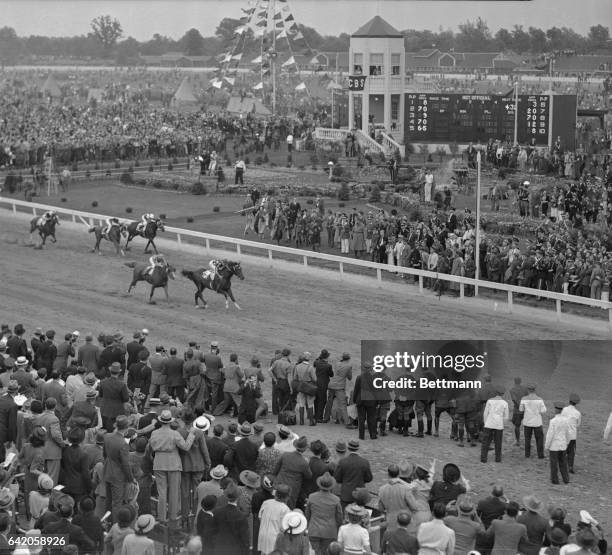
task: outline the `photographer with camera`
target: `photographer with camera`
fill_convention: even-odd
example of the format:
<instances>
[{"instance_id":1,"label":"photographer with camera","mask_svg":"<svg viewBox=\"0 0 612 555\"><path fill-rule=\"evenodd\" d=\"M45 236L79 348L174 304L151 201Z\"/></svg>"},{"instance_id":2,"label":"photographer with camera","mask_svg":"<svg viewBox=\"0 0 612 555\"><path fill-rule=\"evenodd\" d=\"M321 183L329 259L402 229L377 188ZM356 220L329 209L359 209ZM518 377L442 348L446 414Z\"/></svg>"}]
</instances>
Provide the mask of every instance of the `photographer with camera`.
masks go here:
<instances>
[{"instance_id":1,"label":"photographer with camera","mask_svg":"<svg viewBox=\"0 0 612 555\"><path fill-rule=\"evenodd\" d=\"M162 345L157 345L154 353L149 360L149 365L151 369L151 383L149 391L149 397L158 397L163 393L167 393L166 382L166 376L164 372L165 363L168 358L168 355L165 349Z\"/></svg>"}]
</instances>

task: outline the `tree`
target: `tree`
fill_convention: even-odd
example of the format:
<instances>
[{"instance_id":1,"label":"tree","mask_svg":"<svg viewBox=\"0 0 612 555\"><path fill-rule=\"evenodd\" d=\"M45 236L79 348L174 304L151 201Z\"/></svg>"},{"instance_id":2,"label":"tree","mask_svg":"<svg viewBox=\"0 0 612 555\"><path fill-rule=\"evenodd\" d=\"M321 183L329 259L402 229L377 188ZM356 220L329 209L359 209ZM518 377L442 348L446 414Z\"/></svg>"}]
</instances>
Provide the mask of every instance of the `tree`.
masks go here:
<instances>
[{"instance_id":1,"label":"tree","mask_svg":"<svg viewBox=\"0 0 612 555\"><path fill-rule=\"evenodd\" d=\"M103 47L105 54L109 54L112 49L123 35L123 31L120 23L117 19L113 19L110 15L102 15L92 19L91 26L93 35L96 39Z\"/></svg>"},{"instance_id":2,"label":"tree","mask_svg":"<svg viewBox=\"0 0 612 555\"><path fill-rule=\"evenodd\" d=\"M192 28L179 40L179 45L181 46L181 50L187 55L192 56L199 56L204 54L204 39L198 29Z\"/></svg>"},{"instance_id":3,"label":"tree","mask_svg":"<svg viewBox=\"0 0 612 555\"><path fill-rule=\"evenodd\" d=\"M459 32L456 36L457 47L459 51L474 52L479 52L487 51L493 46L491 34L487 24L480 16L475 22L467 21L459 26Z\"/></svg>"},{"instance_id":4,"label":"tree","mask_svg":"<svg viewBox=\"0 0 612 555\"><path fill-rule=\"evenodd\" d=\"M0 28L0 64L14 64L16 61L22 49L22 44L20 39L13 28L5 26L5 27Z\"/></svg>"},{"instance_id":5,"label":"tree","mask_svg":"<svg viewBox=\"0 0 612 555\"><path fill-rule=\"evenodd\" d=\"M529 34L525 32L522 25L514 25L512 33L512 42L513 48L516 52L521 53L527 52L530 48L530 39Z\"/></svg>"},{"instance_id":6,"label":"tree","mask_svg":"<svg viewBox=\"0 0 612 555\"><path fill-rule=\"evenodd\" d=\"M608 28L604 26L600 24L598 25L590 27L587 39L589 44L589 48L593 50L599 50L611 47L610 46L610 32Z\"/></svg>"},{"instance_id":7,"label":"tree","mask_svg":"<svg viewBox=\"0 0 612 555\"><path fill-rule=\"evenodd\" d=\"M530 48L531 52L536 53L544 53L547 49L547 40L546 33L542 29L533 27L529 27L528 31L530 39Z\"/></svg>"},{"instance_id":8,"label":"tree","mask_svg":"<svg viewBox=\"0 0 612 555\"><path fill-rule=\"evenodd\" d=\"M235 31L242 23L239 19L227 18L223 18L215 30L215 35L226 45L231 42L235 35Z\"/></svg>"},{"instance_id":9,"label":"tree","mask_svg":"<svg viewBox=\"0 0 612 555\"><path fill-rule=\"evenodd\" d=\"M503 51L512 49L513 41L512 34L508 30L504 28L500 28L495 35L495 39L496 45L498 49Z\"/></svg>"}]
</instances>

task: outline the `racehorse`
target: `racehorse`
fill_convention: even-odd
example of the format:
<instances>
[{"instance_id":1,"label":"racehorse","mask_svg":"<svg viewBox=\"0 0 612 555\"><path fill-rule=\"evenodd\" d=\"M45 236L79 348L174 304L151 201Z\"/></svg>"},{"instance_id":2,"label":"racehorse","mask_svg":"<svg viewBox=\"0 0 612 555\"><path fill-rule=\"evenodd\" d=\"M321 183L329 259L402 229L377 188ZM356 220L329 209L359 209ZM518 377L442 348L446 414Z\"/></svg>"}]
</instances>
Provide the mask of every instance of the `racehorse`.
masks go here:
<instances>
[{"instance_id":1,"label":"racehorse","mask_svg":"<svg viewBox=\"0 0 612 555\"><path fill-rule=\"evenodd\" d=\"M56 213L50 220L44 221L42 225L39 224L39 217L36 217L31 220L30 236L37 230L41 239L41 243L34 248L38 249L42 249L46 242L46 238L50 236L55 244L57 241L55 235L55 228L60 225L59 220Z\"/></svg>"},{"instance_id":2,"label":"racehorse","mask_svg":"<svg viewBox=\"0 0 612 555\"><path fill-rule=\"evenodd\" d=\"M221 264L218 268L214 280L211 280L210 273L206 268L199 268L195 270L182 269L182 275L188 278L196 285L197 289L195 296L195 306L198 307L198 299L202 301L204 309L208 305L202 294L205 289L209 289L225 296L226 310L229 308L228 296L234 304L237 309L241 309L234 297L231 288L231 279L233 275L237 276L240 280L244 280L244 276L239 262L234 262L228 261Z\"/></svg>"},{"instance_id":3,"label":"racehorse","mask_svg":"<svg viewBox=\"0 0 612 555\"><path fill-rule=\"evenodd\" d=\"M148 240L144 252L149 253L148 248L150 244L152 246L156 254L158 253L154 241L158 230L162 232L165 231L164 223L159 217L153 221L148 222L143 232L138 228L139 222L132 222L126 226L128 235L124 250L128 250L129 242L133 240L133 237L140 236Z\"/></svg>"},{"instance_id":4,"label":"racehorse","mask_svg":"<svg viewBox=\"0 0 612 555\"><path fill-rule=\"evenodd\" d=\"M170 265L164 267L156 266L152 273L145 275L144 272L147 269L148 265L144 263L128 262L126 266L134 269L132 281L127 291L129 294L139 281L145 281L151 285L151 290L148 301L151 305L155 302L152 300L155 289L162 287L164 290L167 302L169 303L168 290L168 278L175 279L175 275L176 269Z\"/></svg>"},{"instance_id":5,"label":"racehorse","mask_svg":"<svg viewBox=\"0 0 612 555\"><path fill-rule=\"evenodd\" d=\"M115 247L117 255L125 256L125 252L121 246L121 236L125 237L127 233L127 228L126 224L118 225L114 224L105 236L103 233L104 225L95 226L89 229L89 233L95 233L96 242L92 252L98 252L99 255L102 255L99 248L102 239L105 239L112 243Z\"/></svg>"}]
</instances>

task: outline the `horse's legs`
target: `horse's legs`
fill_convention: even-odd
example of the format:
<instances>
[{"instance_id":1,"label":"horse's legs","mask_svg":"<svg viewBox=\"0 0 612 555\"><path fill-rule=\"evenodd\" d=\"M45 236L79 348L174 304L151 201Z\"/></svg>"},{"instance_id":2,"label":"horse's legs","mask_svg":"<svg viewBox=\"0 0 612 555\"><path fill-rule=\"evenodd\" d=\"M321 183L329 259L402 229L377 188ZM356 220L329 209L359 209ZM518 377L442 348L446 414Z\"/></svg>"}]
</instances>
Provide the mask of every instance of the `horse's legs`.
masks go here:
<instances>
[{"instance_id":1,"label":"horse's legs","mask_svg":"<svg viewBox=\"0 0 612 555\"><path fill-rule=\"evenodd\" d=\"M236 301L233 295L233 293L230 286L230 288L228 288L227 293L232 301L235 307L239 310L241 310L241 308ZM226 297L226 301L227 303L227 299Z\"/></svg>"},{"instance_id":2,"label":"horse's legs","mask_svg":"<svg viewBox=\"0 0 612 555\"><path fill-rule=\"evenodd\" d=\"M57 241L54 233L52 234L51 235L53 242L53 243L57 243Z\"/></svg>"},{"instance_id":3,"label":"horse's legs","mask_svg":"<svg viewBox=\"0 0 612 555\"><path fill-rule=\"evenodd\" d=\"M133 280L130 285L127 292L128 294L132 292L130 291L136 286L137 282L134 280Z\"/></svg>"},{"instance_id":4,"label":"horse's legs","mask_svg":"<svg viewBox=\"0 0 612 555\"><path fill-rule=\"evenodd\" d=\"M167 303L169 304L168 287L167 283L163 288L164 290Z\"/></svg>"},{"instance_id":5,"label":"horse's legs","mask_svg":"<svg viewBox=\"0 0 612 555\"><path fill-rule=\"evenodd\" d=\"M152 303L153 295L155 290L155 286L152 285L151 288L149 299L149 303Z\"/></svg>"}]
</instances>

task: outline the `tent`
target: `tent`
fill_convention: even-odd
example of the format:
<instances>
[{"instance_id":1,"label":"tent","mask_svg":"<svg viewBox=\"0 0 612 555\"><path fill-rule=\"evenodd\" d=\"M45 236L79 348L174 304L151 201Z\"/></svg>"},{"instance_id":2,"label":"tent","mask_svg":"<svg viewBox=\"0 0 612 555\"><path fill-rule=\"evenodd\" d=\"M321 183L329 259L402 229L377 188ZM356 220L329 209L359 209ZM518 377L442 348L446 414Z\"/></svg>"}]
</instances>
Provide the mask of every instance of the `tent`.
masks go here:
<instances>
[{"instance_id":1,"label":"tent","mask_svg":"<svg viewBox=\"0 0 612 555\"><path fill-rule=\"evenodd\" d=\"M46 80L41 89L43 93L54 98L61 98L61 91L57 82L53 75L49 74Z\"/></svg>"},{"instance_id":2,"label":"tent","mask_svg":"<svg viewBox=\"0 0 612 555\"><path fill-rule=\"evenodd\" d=\"M172 104L186 104L199 103L188 80L186 76L181 83L179 87L175 93L172 99Z\"/></svg>"},{"instance_id":3,"label":"tent","mask_svg":"<svg viewBox=\"0 0 612 555\"><path fill-rule=\"evenodd\" d=\"M226 109L228 112L238 114L244 114L253 113L262 116L267 116L271 115L271 111L260 101L254 98L248 97L243 98L236 96L234 96L229 99Z\"/></svg>"}]
</instances>

